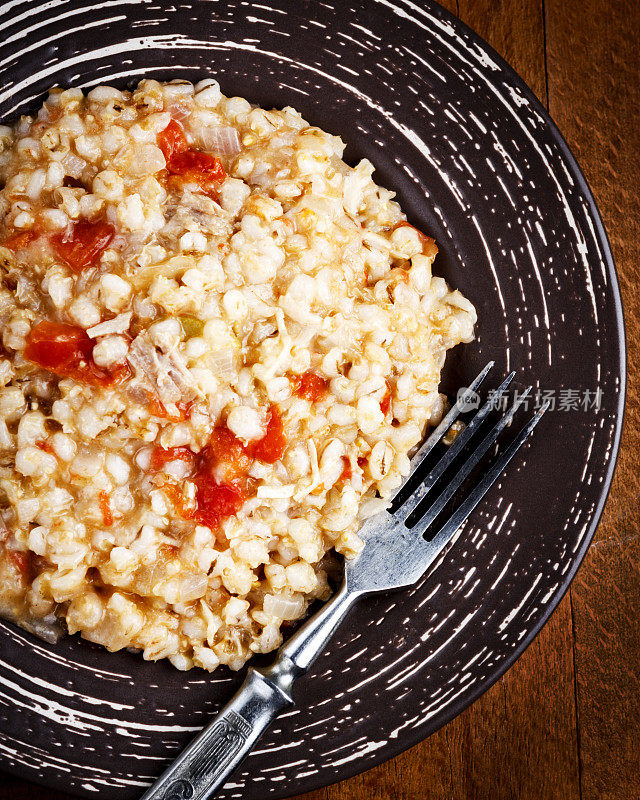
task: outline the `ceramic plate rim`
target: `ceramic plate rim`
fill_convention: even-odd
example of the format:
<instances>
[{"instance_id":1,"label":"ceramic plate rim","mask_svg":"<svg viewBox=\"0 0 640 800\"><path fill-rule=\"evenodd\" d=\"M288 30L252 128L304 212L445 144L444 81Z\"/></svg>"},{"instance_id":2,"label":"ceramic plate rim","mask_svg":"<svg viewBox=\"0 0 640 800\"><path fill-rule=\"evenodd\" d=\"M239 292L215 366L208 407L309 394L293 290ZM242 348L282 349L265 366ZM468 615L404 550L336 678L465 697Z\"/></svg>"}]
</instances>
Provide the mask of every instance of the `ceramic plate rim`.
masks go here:
<instances>
[{"instance_id":1,"label":"ceramic plate rim","mask_svg":"<svg viewBox=\"0 0 640 800\"><path fill-rule=\"evenodd\" d=\"M591 219L594 224L594 237L601 248L614 309L619 357L614 369L620 381L616 411L615 426L611 441L611 454L590 523L566 573L536 622L513 650L494 667L486 679L477 683L472 690L446 706L434 730L443 727L473 703L508 671L540 632L562 600L584 559L600 522L609 496L619 455L624 424L627 387L627 357L626 330L620 286L610 243L598 206L584 174L564 137L549 112L517 71L480 36L456 16L435 2L430 2L430 11L455 29L457 33L481 45L500 68L512 84L518 88L534 110L542 117L546 128L559 149L582 197L586 201ZM393 742L389 741L383 751L366 761L357 759L341 766L338 778L319 771L320 781L315 788L322 788L352 777L395 757L427 738L422 727L407 730ZM288 785L279 792L273 792L270 796L284 798L296 793L295 785ZM52 786L38 775L29 780L46 788ZM404 24L411 25L411 19Z\"/></svg>"}]
</instances>

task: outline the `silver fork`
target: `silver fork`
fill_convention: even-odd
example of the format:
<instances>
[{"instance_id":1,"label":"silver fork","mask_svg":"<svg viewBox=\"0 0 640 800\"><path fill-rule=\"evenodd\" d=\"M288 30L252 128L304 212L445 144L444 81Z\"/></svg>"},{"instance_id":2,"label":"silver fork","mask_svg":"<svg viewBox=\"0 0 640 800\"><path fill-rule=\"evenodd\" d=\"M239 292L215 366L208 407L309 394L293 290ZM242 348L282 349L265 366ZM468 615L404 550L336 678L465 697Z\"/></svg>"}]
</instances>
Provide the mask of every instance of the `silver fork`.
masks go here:
<instances>
[{"instance_id":1,"label":"silver fork","mask_svg":"<svg viewBox=\"0 0 640 800\"><path fill-rule=\"evenodd\" d=\"M140 800L204 800L211 797L249 752L259 737L280 712L293 703L291 692L294 681L309 669L355 601L364 595L412 585L431 567L458 530L533 431L548 407L543 404L490 466L456 509L429 539L424 536L463 483L494 444L530 392L531 387L521 394L499 420L470 450L457 470L427 509L422 501L476 436L493 406L489 400L477 411L466 427L422 481L417 482L419 468L458 417L477 396L476 391L495 363L490 362L463 393L412 459L410 475L394 497L389 508L364 523L361 534L367 543L359 557L345 563L343 583L337 593L282 646L274 663L266 668L250 667L240 690L144 795ZM504 392L516 375L512 371L497 391Z\"/></svg>"}]
</instances>

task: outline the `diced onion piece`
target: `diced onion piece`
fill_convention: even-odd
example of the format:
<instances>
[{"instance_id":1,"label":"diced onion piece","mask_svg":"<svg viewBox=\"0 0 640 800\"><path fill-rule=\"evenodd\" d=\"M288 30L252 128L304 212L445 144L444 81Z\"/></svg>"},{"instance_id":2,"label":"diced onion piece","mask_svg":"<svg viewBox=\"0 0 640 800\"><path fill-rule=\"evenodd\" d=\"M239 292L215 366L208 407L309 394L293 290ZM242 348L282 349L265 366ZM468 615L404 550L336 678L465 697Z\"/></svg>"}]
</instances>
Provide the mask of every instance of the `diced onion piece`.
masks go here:
<instances>
[{"instance_id":1,"label":"diced onion piece","mask_svg":"<svg viewBox=\"0 0 640 800\"><path fill-rule=\"evenodd\" d=\"M207 589L207 578L206 574L200 573L185 573L180 577L179 594L179 602L191 602L204 596Z\"/></svg>"},{"instance_id":2,"label":"diced onion piece","mask_svg":"<svg viewBox=\"0 0 640 800\"><path fill-rule=\"evenodd\" d=\"M194 135L195 142L205 150L228 156L232 156L240 152L242 148L237 130L233 127L227 126L212 127L208 126L192 126L191 129Z\"/></svg>"},{"instance_id":3,"label":"diced onion piece","mask_svg":"<svg viewBox=\"0 0 640 800\"><path fill-rule=\"evenodd\" d=\"M34 618L27 621L21 621L21 626L42 640L50 644L56 644L66 633L65 623L53 615L49 615L43 619Z\"/></svg>"},{"instance_id":4,"label":"diced onion piece","mask_svg":"<svg viewBox=\"0 0 640 800\"><path fill-rule=\"evenodd\" d=\"M265 613L283 620L292 620L299 619L304 612L305 606L304 600L301 595L296 598L291 598L280 595L276 595L266 594L264 598L264 609Z\"/></svg>"},{"instance_id":5,"label":"diced onion piece","mask_svg":"<svg viewBox=\"0 0 640 800\"><path fill-rule=\"evenodd\" d=\"M65 621L51 613L42 618L34 617L22 618L7 606L0 606L0 615L4 619L14 623L40 639L50 644L56 644L67 632Z\"/></svg>"},{"instance_id":6,"label":"diced onion piece","mask_svg":"<svg viewBox=\"0 0 640 800\"><path fill-rule=\"evenodd\" d=\"M210 359L215 377L223 381L229 381L236 378L238 369L237 364L237 360L232 350L227 348L212 352Z\"/></svg>"},{"instance_id":7,"label":"diced onion piece","mask_svg":"<svg viewBox=\"0 0 640 800\"><path fill-rule=\"evenodd\" d=\"M190 110L180 103L173 103L168 109L169 112L172 118L180 122L190 116Z\"/></svg>"}]
</instances>

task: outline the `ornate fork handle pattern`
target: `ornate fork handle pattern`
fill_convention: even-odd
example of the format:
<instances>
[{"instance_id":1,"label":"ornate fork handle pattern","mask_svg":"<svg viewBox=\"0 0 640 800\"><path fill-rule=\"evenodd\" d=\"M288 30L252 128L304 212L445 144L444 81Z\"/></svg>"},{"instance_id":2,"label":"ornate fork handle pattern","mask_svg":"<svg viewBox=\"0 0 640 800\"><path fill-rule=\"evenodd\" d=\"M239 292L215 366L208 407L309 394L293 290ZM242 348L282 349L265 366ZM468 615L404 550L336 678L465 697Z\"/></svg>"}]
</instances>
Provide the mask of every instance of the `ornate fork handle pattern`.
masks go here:
<instances>
[{"instance_id":1,"label":"ornate fork handle pattern","mask_svg":"<svg viewBox=\"0 0 640 800\"><path fill-rule=\"evenodd\" d=\"M280 649L278 657L271 666L264 669L250 668L243 684L232 699L145 794L141 800L205 800L212 796L251 749L258 738L281 711L293 703L290 691L296 678L305 673L324 647L332 634L359 594L348 590L345 582L339 592Z\"/></svg>"}]
</instances>

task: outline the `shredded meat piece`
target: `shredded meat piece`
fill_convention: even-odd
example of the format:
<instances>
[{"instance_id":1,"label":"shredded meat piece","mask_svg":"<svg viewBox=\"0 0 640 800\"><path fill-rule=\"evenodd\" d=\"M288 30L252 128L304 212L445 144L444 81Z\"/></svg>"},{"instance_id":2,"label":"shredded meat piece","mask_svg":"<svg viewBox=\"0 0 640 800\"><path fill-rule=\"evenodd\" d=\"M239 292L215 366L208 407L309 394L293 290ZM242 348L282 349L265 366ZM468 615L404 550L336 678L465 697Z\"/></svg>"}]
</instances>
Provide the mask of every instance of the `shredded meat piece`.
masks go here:
<instances>
[{"instance_id":1,"label":"shredded meat piece","mask_svg":"<svg viewBox=\"0 0 640 800\"><path fill-rule=\"evenodd\" d=\"M186 189L177 205L169 205L166 211L166 223L159 233L160 238L167 237L172 240L179 236L186 230L197 231L222 237L228 237L231 232L229 223L221 213L220 206L206 195L194 193Z\"/></svg>"},{"instance_id":2,"label":"shredded meat piece","mask_svg":"<svg viewBox=\"0 0 640 800\"><path fill-rule=\"evenodd\" d=\"M126 358L134 369L138 379L151 383L160 400L164 404L174 404L182 400L191 400L200 394L183 358L177 352L163 353L154 344L145 330L133 340Z\"/></svg>"}]
</instances>

